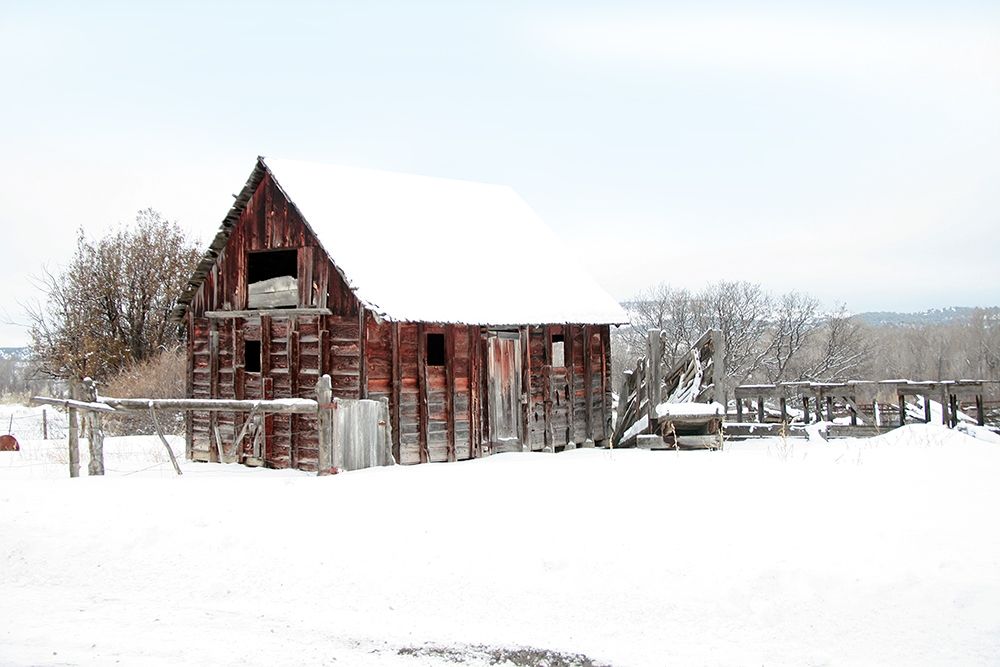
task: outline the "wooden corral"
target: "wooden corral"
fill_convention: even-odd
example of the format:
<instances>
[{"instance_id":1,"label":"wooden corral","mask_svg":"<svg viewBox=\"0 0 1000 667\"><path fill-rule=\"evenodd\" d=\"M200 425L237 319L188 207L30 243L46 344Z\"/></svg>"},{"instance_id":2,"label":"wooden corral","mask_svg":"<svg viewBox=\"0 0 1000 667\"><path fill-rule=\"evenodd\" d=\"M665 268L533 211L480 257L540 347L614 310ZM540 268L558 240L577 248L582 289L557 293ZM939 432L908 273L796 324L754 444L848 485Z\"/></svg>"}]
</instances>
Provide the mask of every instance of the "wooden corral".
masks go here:
<instances>
[{"instance_id":1,"label":"wooden corral","mask_svg":"<svg viewBox=\"0 0 1000 667\"><path fill-rule=\"evenodd\" d=\"M369 296L362 298L348 275L331 259L349 243L336 233L336 225L353 225L353 220L325 220L323 239L316 234L318 219L307 220L295 202L297 183L273 171L261 157L181 298L175 316L186 324L188 337L188 397L235 400L314 397L318 378L325 373L332 377L332 396L345 399L384 399L388 401L394 460L403 464L469 459L505 450L556 450L579 444L607 442L611 426L609 324L626 321L617 304L591 320L571 320L559 311L560 287L566 295L592 288L575 284L578 269L564 271L562 286L537 284L531 290L516 288L518 298L551 303L552 320L509 321L503 315L422 320L381 307ZM315 415L267 414L261 423L263 466L313 470L320 466ZM242 437L248 417L246 412L192 412L187 424L187 456L195 460L218 461L220 451ZM480 272L452 275L451 281L490 284L500 279L472 231L465 251L484 253ZM386 262L383 272L397 272L400 284L424 279ZM393 239L373 234L368 244L393 243ZM537 262L532 269L548 276L548 266ZM593 300L615 302L598 290ZM330 183L330 198L337 197L337 183Z\"/></svg>"},{"instance_id":2,"label":"wooden corral","mask_svg":"<svg viewBox=\"0 0 1000 667\"><path fill-rule=\"evenodd\" d=\"M735 436L767 435L780 429L822 421L831 422L838 418L848 419L850 423L830 425L827 434L834 437L872 435L911 421L938 422L952 427L956 426L965 409L970 408L976 412L975 422L981 426L985 424L984 389L983 382L971 380L925 381L895 380L876 381L857 380L837 383L807 382L743 385L735 388L736 410L736 423L726 425L726 432ZM940 406L940 415L932 415L932 407L935 403ZM801 428L794 428L794 433L802 433Z\"/></svg>"}]
</instances>

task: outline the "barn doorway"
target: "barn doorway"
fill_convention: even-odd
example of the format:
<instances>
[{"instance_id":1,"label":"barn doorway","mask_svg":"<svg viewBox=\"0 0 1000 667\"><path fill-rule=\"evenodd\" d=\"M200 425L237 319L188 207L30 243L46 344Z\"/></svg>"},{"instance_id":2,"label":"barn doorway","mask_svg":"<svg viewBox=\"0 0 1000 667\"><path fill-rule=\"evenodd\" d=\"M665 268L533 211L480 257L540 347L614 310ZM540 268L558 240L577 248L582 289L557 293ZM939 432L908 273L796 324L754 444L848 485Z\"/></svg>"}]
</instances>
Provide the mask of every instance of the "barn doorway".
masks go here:
<instances>
[{"instance_id":1,"label":"barn doorway","mask_svg":"<svg viewBox=\"0 0 1000 667\"><path fill-rule=\"evenodd\" d=\"M519 334L515 332L492 332L486 340L487 350L487 372L489 439L494 451L521 451L521 343Z\"/></svg>"}]
</instances>

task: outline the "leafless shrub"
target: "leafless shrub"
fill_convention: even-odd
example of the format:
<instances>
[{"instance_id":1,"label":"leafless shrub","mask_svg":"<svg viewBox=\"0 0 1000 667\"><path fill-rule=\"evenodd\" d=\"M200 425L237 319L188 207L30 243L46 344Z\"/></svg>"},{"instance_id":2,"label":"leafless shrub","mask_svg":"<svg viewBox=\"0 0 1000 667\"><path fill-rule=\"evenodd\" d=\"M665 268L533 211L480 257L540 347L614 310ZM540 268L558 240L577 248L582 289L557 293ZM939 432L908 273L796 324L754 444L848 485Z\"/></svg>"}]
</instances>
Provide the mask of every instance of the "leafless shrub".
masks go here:
<instances>
[{"instance_id":1,"label":"leafless shrub","mask_svg":"<svg viewBox=\"0 0 1000 667\"><path fill-rule=\"evenodd\" d=\"M186 353L182 347L175 346L164 350L157 355L124 370L99 390L102 395L123 398L177 398L185 395L186 368ZM150 434L155 433L155 427L150 414L142 412L121 413L105 417L105 425L108 432L115 435ZM181 434L184 426L183 414L177 413L164 413L158 415L161 427L170 433Z\"/></svg>"}]
</instances>

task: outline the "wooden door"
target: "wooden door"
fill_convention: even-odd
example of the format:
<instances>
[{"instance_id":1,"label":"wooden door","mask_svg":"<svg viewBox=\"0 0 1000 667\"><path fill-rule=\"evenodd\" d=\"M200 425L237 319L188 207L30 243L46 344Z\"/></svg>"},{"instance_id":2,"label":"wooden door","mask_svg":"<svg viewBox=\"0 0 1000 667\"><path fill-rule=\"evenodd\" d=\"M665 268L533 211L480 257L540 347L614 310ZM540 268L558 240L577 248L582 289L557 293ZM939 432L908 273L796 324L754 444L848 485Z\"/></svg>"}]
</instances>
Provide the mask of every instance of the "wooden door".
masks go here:
<instances>
[{"instance_id":1,"label":"wooden door","mask_svg":"<svg viewBox=\"0 0 1000 667\"><path fill-rule=\"evenodd\" d=\"M486 340L487 352L489 441L495 451L521 450L521 342L518 334L501 332L491 334Z\"/></svg>"}]
</instances>

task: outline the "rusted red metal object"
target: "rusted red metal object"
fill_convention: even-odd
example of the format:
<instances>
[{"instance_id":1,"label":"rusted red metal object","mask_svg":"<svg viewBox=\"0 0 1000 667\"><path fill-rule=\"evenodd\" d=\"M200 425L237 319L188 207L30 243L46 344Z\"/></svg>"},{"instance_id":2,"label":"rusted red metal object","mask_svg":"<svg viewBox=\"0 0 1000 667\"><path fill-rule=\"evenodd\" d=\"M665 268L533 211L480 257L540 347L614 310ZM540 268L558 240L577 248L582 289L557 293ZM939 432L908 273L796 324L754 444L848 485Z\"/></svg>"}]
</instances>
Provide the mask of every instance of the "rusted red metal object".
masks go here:
<instances>
[{"instance_id":1,"label":"rusted red metal object","mask_svg":"<svg viewBox=\"0 0 1000 667\"><path fill-rule=\"evenodd\" d=\"M13 435L6 434L4 435L0 435L0 451L19 451L20 449L18 441Z\"/></svg>"}]
</instances>

